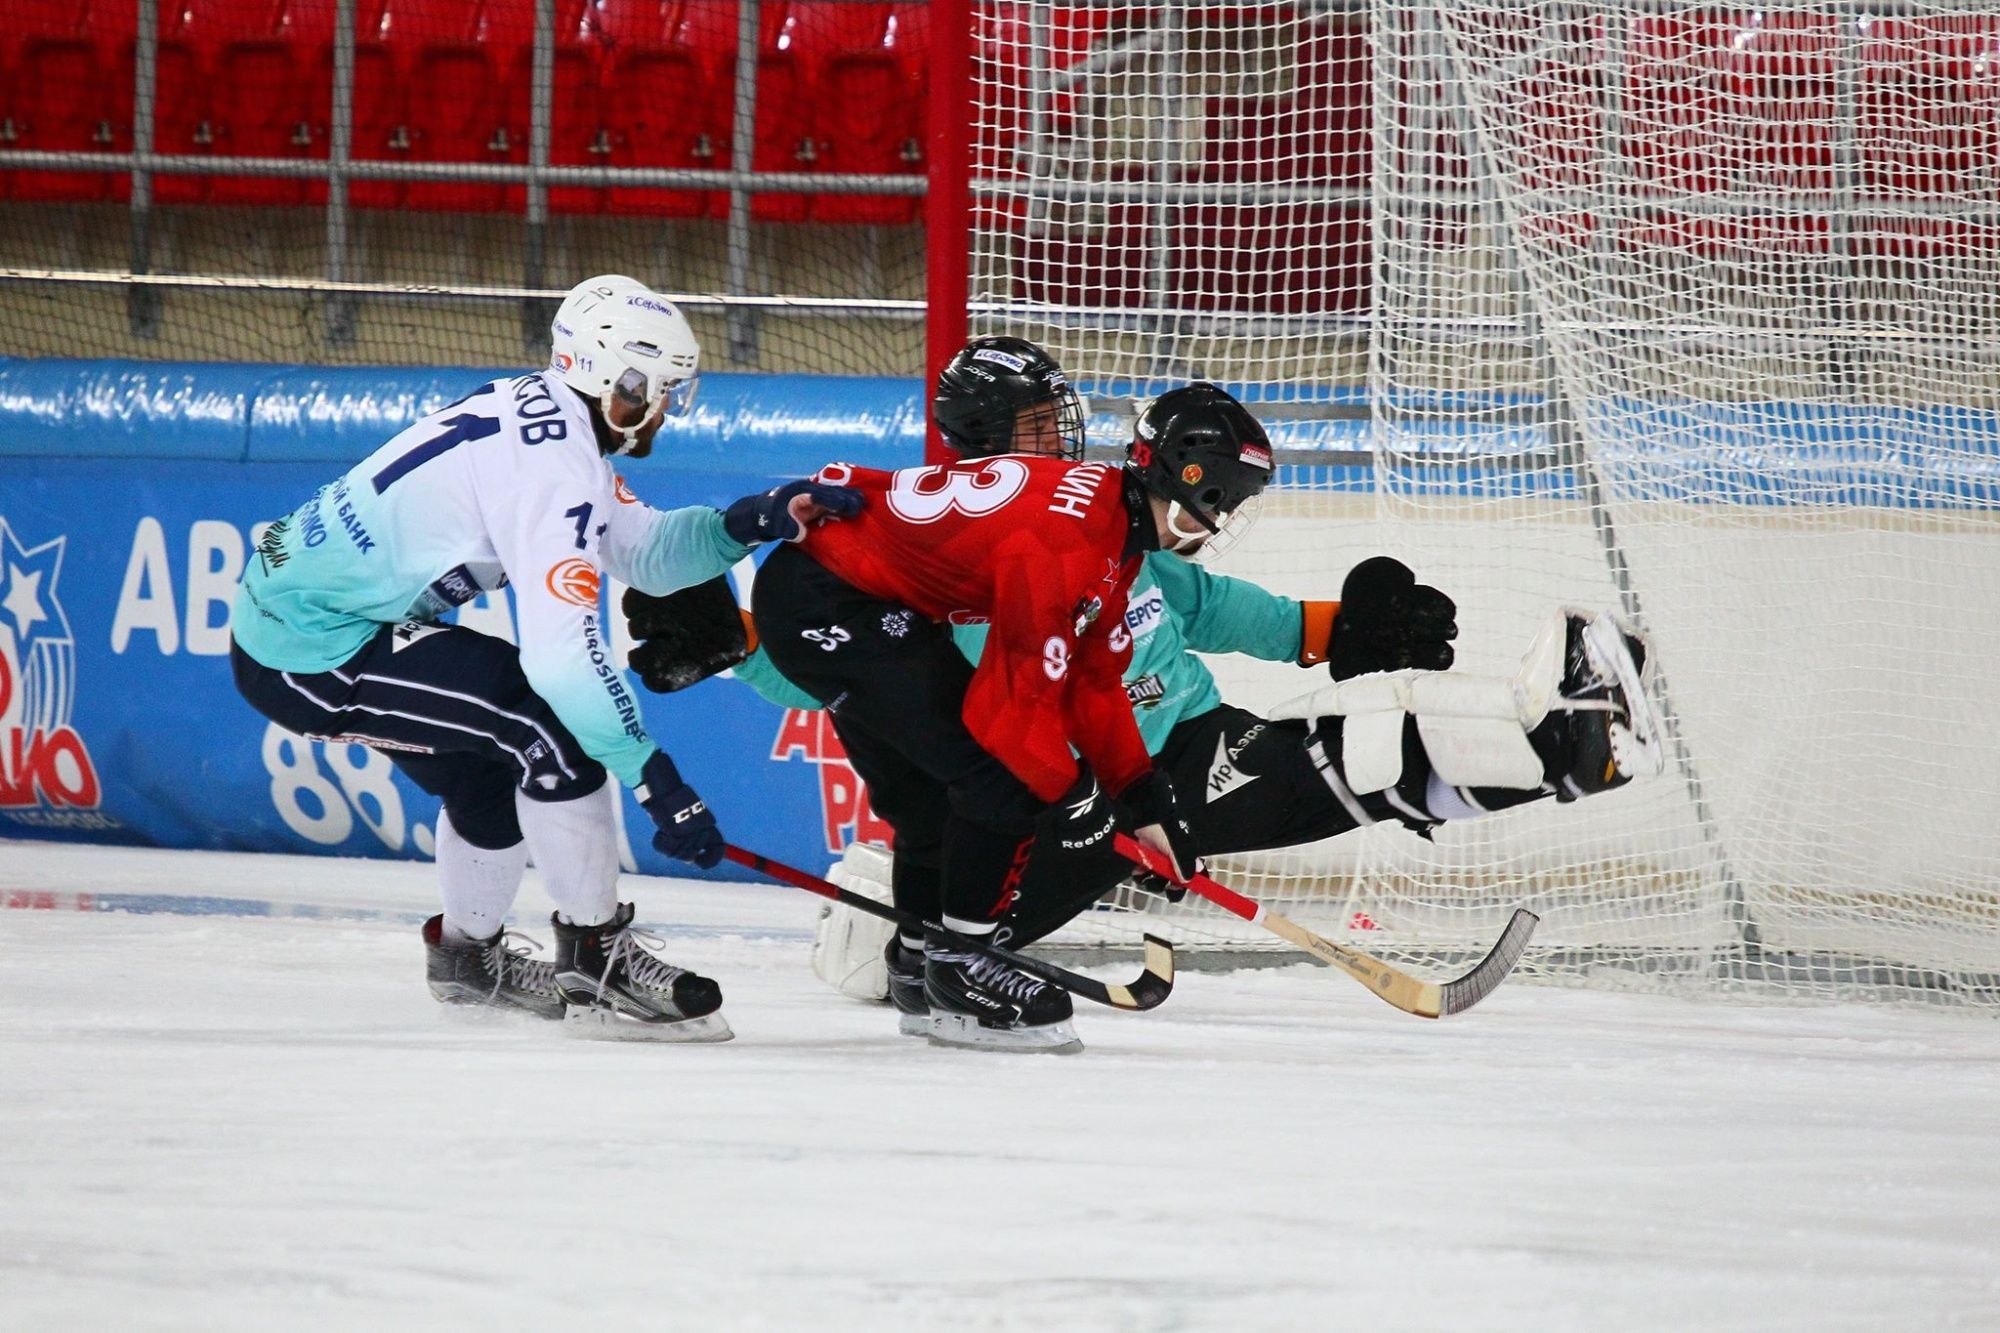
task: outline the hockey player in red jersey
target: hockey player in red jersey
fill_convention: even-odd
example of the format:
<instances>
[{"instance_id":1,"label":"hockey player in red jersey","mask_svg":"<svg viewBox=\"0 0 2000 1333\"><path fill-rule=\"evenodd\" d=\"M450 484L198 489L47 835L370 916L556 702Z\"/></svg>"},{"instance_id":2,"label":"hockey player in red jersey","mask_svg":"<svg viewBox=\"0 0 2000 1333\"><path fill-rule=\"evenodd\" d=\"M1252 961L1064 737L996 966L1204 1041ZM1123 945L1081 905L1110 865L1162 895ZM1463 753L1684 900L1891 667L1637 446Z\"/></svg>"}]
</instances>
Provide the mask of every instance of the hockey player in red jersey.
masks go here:
<instances>
[{"instance_id":1,"label":"hockey player in red jersey","mask_svg":"<svg viewBox=\"0 0 2000 1333\"><path fill-rule=\"evenodd\" d=\"M1154 549L1193 550L1209 540L1271 478L1271 446L1244 406L1214 385L1197 384L1162 395L1140 419L1138 445L1125 468L1012 455L890 473L835 465L820 480L861 490L868 500L860 518L814 530L800 546L775 553L757 577L752 607L760 640L782 674L827 705L847 754L897 838L895 893L898 906L975 937L986 935L1009 906L1043 809L1062 802L1061 837L1108 839L1118 803L1138 835L1191 871L1196 863L1169 777L1146 754L1121 677L1131 649L1124 599L1141 557ZM1075 1050L1069 995L986 955L960 952L935 939L900 941L906 951L921 950L930 1039L948 1044ZM976 669L954 645L949 624L988 621L987 647Z\"/></svg>"}]
</instances>

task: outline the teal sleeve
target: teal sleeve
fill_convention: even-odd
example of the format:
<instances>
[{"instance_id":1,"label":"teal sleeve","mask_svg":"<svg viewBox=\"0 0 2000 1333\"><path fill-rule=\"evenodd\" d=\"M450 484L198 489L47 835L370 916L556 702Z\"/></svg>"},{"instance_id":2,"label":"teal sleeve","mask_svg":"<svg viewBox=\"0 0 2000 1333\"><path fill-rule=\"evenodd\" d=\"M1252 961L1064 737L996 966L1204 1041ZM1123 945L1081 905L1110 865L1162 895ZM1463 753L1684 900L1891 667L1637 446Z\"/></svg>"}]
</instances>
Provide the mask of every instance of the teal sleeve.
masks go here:
<instances>
[{"instance_id":1,"label":"teal sleeve","mask_svg":"<svg viewBox=\"0 0 2000 1333\"><path fill-rule=\"evenodd\" d=\"M769 702L780 707L811 711L819 709L824 705L795 685L772 664L767 654L760 648L730 670L734 677L748 685Z\"/></svg>"},{"instance_id":2,"label":"teal sleeve","mask_svg":"<svg viewBox=\"0 0 2000 1333\"><path fill-rule=\"evenodd\" d=\"M984 624L974 625L954 625L951 630L954 641L965 657L976 666L982 655L988 632L988 626Z\"/></svg>"},{"instance_id":3,"label":"teal sleeve","mask_svg":"<svg viewBox=\"0 0 2000 1333\"><path fill-rule=\"evenodd\" d=\"M664 596L727 572L753 549L730 538L724 529L722 512L708 506L691 506L648 513L653 520L640 531L628 532L622 522L608 535L603 547L607 567L614 577L653 596Z\"/></svg>"},{"instance_id":4,"label":"teal sleeve","mask_svg":"<svg viewBox=\"0 0 2000 1333\"><path fill-rule=\"evenodd\" d=\"M1248 581L1214 574L1198 565L1169 553L1157 552L1147 557L1147 567L1160 586L1165 601L1180 623L1188 647L1198 652L1239 653L1269 661L1297 661L1302 648L1303 614L1301 603L1272 593Z\"/></svg>"}]
</instances>

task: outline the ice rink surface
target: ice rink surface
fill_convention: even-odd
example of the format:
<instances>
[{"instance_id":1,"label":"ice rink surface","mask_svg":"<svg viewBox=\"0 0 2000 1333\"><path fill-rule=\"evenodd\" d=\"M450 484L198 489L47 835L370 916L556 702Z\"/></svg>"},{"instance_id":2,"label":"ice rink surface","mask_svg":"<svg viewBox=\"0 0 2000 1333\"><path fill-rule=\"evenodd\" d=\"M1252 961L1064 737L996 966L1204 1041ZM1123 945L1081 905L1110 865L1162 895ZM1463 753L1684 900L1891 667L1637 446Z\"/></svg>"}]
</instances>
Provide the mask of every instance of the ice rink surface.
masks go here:
<instances>
[{"instance_id":1,"label":"ice rink surface","mask_svg":"<svg viewBox=\"0 0 2000 1333\"><path fill-rule=\"evenodd\" d=\"M1087 1052L1072 1058L943 1051L897 1035L892 1015L826 991L805 965L816 900L792 890L626 878L643 920L676 925L669 956L721 979L737 1040L717 1046L587 1043L540 1022L444 1011L426 995L415 921L434 909L428 865L0 844L0 901L49 907L0 914L0 1328L1347 1329L2000 1329L2000 1024L1970 1015L1852 1007L1779 1008L1507 986L1470 1015L1434 1025L1397 1014L1339 975L1313 966L1182 978L1170 1002L1146 1016L1077 1006ZM125 913L158 894L270 901L272 916ZM523 915L548 910L531 876Z\"/></svg>"}]
</instances>

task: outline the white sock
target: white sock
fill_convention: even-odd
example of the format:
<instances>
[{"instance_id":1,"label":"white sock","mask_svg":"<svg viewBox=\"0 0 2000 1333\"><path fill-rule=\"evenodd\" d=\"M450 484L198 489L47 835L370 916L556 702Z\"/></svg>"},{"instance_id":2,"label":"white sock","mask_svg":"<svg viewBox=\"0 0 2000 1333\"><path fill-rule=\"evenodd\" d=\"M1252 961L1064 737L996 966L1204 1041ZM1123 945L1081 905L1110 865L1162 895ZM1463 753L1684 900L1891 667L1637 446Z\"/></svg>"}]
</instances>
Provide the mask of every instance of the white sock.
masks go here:
<instances>
[{"instance_id":1,"label":"white sock","mask_svg":"<svg viewBox=\"0 0 2000 1333\"><path fill-rule=\"evenodd\" d=\"M455 829L441 809L436 829L436 859L439 871L443 912L443 939L457 943L490 938L502 928L504 918L516 896L529 857L525 840L505 849L483 849L470 844Z\"/></svg>"},{"instance_id":2,"label":"white sock","mask_svg":"<svg viewBox=\"0 0 2000 1333\"><path fill-rule=\"evenodd\" d=\"M1434 771L1428 778L1425 801L1428 811L1434 818L1447 821L1459 821L1481 817L1492 813L1472 802L1462 790L1444 783Z\"/></svg>"},{"instance_id":3,"label":"white sock","mask_svg":"<svg viewBox=\"0 0 2000 1333\"><path fill-rule=\"evenodd\" d=\"M517 815L549 895L563 918L571 924L594 925L610 920L617 909L616 889L619 865L614 803L620 794L616 781L608 778L599 789L587 796L557 803L534 800L516 792Z\"/></svg>"}]
</instances>

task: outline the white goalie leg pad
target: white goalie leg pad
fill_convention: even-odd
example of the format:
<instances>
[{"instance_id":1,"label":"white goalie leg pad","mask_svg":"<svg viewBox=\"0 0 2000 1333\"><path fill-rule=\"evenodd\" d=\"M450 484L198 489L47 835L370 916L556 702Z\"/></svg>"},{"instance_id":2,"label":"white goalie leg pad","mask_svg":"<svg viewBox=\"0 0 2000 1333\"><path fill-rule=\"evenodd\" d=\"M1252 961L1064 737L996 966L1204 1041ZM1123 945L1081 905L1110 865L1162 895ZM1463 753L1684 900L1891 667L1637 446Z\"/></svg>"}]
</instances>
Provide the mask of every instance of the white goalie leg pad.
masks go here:
<instances>
[{"instance_id":1,"label":"white goalie leg pad","mask_svg":"<svg viewBox=\"0 0 2000 1333\"><path fill-rule=\"evenodd\" d=\"M811 965L816 976L845 995L864 1000L885 1001L888 993L884 952L896 930L895 923L829 901L820 911L811 952ZM827 879L840 887L877 902L892 903L893 858L887 849L871 844L853 843L827 874Z\"/></svg>"},{"instance_id":2,"label":"white goalie leg pad","mask_svg":"<svg viewBox=\"0 0 2000 1333\"><path fill-rule=\"evenodd\" d=\"M1544 767L1527 734L1541 723L1559 696L1567 631L1567 616L1557 609L1545 619L1522 662L1520 672L1511 679L1451 672L1425 674L1412 689L1412 708L1434 776L1452 787L1494 787L1531 790L1544 783Z\"/></svg>"},{"instance_id":3,"label":"white goalie leg pad","mask_svg":"<svg viewBox=\"0 0 2000 1333\"><path fill-rule=\"evenodd\" d=\"M1351 790L1366 795L1392 788L1403 778L1402 718L1413 715L1435 775L1454 787L1484 786L1532 789L1543 783L1542 763L1526 735L1545 718L1560 689L1567 620L1557 611L1540 629L1517 676L1510 678L1455 672L1403 671L1365 675L1333 683L1274 708L1273 719L1343 717L1342 767Z\"/></svg>"},{"instance_id":4,"label":"white goalie leg pad","mask_svg":"<svg viewBox=\"0 0 2000 1333\"><path fill-rule=\"evenodd\" d=\"M1360 676L1341 683L1345 722L1342 731L1342 766L1350 789L1359 794L1370 794L1393 787L1400 780L1403 768L1403 729L1410 696L1409 687L1417 672L1399 672Z\"/></svg>"}]
</instances>

